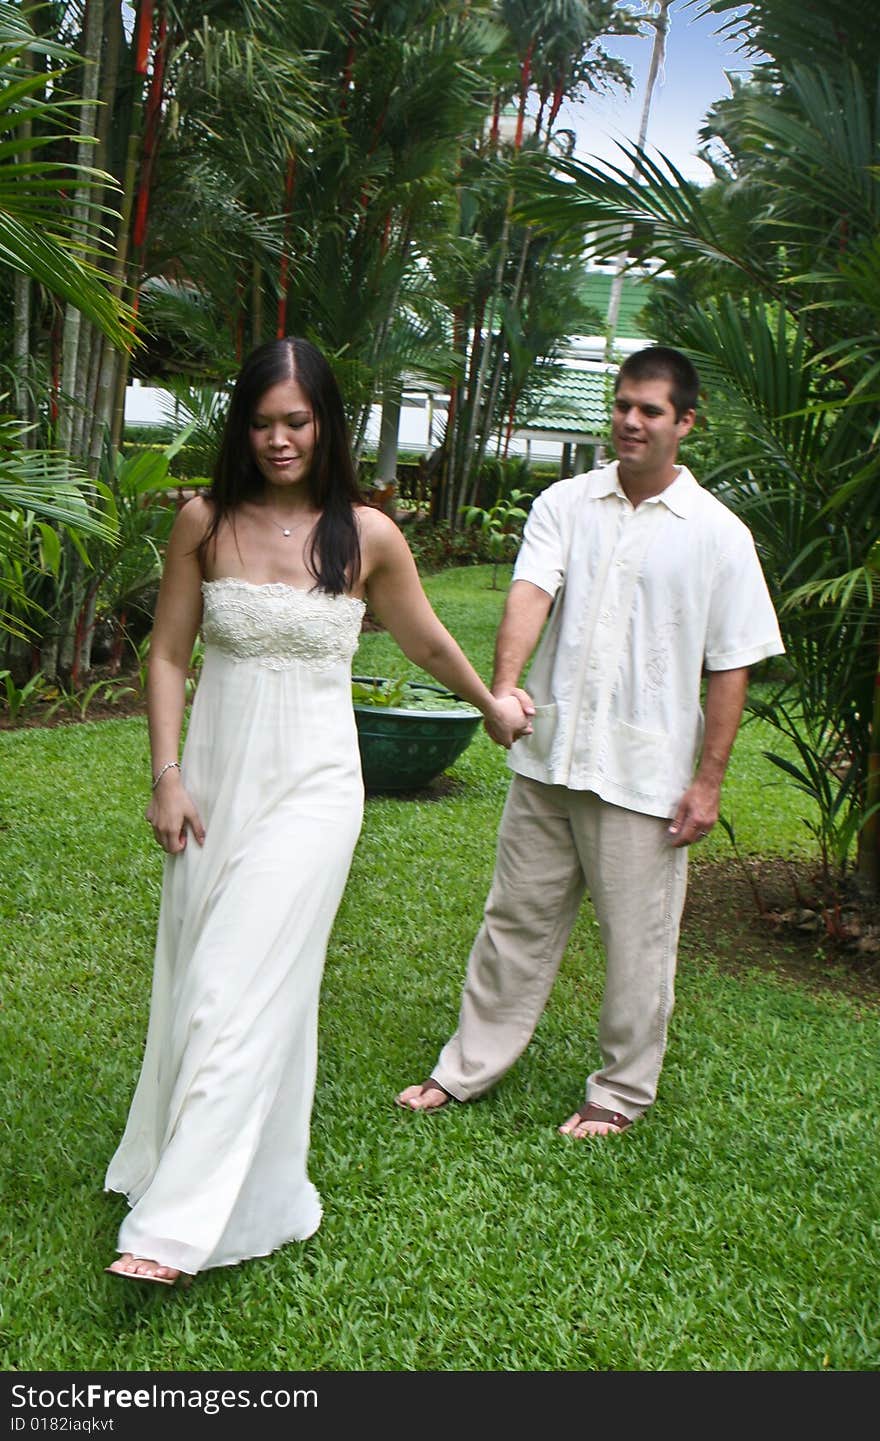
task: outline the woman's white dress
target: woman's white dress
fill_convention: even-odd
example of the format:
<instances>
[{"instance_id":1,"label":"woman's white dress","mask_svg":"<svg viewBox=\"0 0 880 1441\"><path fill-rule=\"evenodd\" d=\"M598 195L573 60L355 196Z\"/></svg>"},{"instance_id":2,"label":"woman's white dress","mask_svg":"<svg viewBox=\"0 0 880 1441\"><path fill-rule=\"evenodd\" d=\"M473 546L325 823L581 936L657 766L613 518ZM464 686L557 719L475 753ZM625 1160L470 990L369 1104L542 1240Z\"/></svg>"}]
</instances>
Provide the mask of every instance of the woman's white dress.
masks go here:
<instances>
[{"instance_id":1,"label":"woman's white dress","mask_svg":"<svg viewBox=\"0 0 880 1441\"><path fill-rule=\"evenodd\" d=\"M184 853L167 858L159 920L150 1018L143 1066L123 1138L108 1168L105 1188L125 1193L132 1207L119 1233L119 1248L188 1272L234 1263L311 1235L321 1223L321 1200L307 1173L310 1115L315 1081L319 992L328 938L345 885L363 814L363 789L349 674L365 606L355 598L227 578L203 584L205 653L182 759L183 780L206 826L202 848L189 835Z\"/></svg>"}]
</instances>

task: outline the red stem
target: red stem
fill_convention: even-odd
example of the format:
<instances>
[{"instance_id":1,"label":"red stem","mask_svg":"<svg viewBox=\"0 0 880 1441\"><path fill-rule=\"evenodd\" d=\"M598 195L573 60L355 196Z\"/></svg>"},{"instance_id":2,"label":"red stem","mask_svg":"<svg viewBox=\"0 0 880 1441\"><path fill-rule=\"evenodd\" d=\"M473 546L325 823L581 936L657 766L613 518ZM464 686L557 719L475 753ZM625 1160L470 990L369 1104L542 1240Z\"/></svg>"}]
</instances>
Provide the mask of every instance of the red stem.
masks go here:
<instances>
[{"instance_id":1,"label":"red stem","mask_svg":"<svg viewBox=\"0 0 880 1441\"><path fill-rule=\"evenodd\" d=\"M163 5L159 23L153 68L145 112L144 132L139 186L136 201L132 235L132 247L137 251L143 247L146 239L152 179L155 164L162 113L164 78L168 44L167 21Z\"/></svg>"},{"instance_id":2,"label":"red stem","mask_svg":"<svg viewBox=\"0 0 880 1441\"><path fill-rule=\"evenodd\" d=\"M560 77L556 85L550 110L547 121L547 128L549 132L553 126L563 102L564 96L564 80Z\"/></svg>"},{"instance_id":3,"label":"red stem","mask_svg":"<svg viewBox=\"0 0 880 1441\"><path fill-rule=\"evenodd\" d=\"M521 69L520 96L516 131L514 141L514 148L518 151L522 144L526 105L531 76L531 61L534 48L534 39L529 42Z\"/></svg>"},{"instance_id":4,"label":"red stem","mask_svg":"<svg viewBox=\"0 0 880 1441\"><path fill-rule=\"evenodd\" d=\"M148 58L152 27L154 5L152 0L140 0L138 6L137 23L135 37L135 58L134 63L135 73L142 76L146 76L148 68Z\"/></svg>"}]
</instances>

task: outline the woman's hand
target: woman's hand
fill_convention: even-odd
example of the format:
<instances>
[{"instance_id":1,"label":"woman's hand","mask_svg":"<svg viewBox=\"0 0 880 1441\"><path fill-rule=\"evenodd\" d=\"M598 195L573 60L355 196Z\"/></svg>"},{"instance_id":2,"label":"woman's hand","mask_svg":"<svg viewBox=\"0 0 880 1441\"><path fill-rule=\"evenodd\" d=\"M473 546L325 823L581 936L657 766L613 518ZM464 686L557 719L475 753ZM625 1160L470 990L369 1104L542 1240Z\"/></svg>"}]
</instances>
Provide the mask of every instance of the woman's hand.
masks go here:
<instances>
[{"instance_id":1,"label":"woman's hand","mask_svg":"<svg viewBox=\"0 0 880 1441\"><path fill-rule=\"evenodd\" d=\"M187 842L187 827L191 831L197 843L201 846L205 838L205 829L196 806L183 784L178 771L174 768L162 776L153 794L145 816L152 826L156 840L168 854L174 855L184 850Z\"/></svg>"},{"instance_id":2,"label":"woman's hand","mask_svg":"<svg viewBox=\"0 0 880 1441\"><path fill-rule=\"evenodd\" d=\"M505 695L493 697L493 705L491 709L487 708L484 713L484 726L491 739L505 748L509 748L515 740L532 732L531 718L534 713L534 705L528 693L515 686Z\"/></svg>"}]
</instances>

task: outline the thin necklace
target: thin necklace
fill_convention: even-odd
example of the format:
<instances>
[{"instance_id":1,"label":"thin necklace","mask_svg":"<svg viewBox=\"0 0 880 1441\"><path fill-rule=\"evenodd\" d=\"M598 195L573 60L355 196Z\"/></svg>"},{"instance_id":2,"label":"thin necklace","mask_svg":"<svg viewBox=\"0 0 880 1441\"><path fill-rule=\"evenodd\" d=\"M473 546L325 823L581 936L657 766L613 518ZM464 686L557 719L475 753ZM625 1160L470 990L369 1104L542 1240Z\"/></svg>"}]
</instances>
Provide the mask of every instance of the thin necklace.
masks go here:
<instances>
[{"instance_id":1,"label":"thin necklace","mask_svg":"<svg viewBox=\"0 0 880 1441\"><path fill-rule=\"evenodd\" d=\"M267 517L273 525L280 530L285 537L290 537L293 531L301 528L301 524L290 526L285 526L273 518L267 511Z\"/></svg>"},{"instance_id":2,"label":"thin necklace","mask_svg":"<svg viewBox=\"0 0 880 1441\"><path fill-rule=\"evenodd\" d=\"M270 522L280 530L285 537L289 537L292 533L291 528L282 525L270 516L268 516Z\"/></svg>"}]
</instances>

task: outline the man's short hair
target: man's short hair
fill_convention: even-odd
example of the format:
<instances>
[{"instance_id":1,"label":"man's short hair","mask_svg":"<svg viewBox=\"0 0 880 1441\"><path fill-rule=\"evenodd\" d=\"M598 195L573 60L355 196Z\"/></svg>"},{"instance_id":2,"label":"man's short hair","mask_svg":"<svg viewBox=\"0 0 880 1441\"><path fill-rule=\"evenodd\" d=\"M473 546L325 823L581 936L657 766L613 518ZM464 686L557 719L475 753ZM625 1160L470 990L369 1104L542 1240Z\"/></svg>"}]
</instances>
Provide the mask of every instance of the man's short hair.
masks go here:
<instances>
[{"instance_id":1,"label":"man's short hair","mask_svg":"<svg viewBox=\"0 0 880 1441\"><path fill-rule=\"evenodd\" d=\"M698 372L690 360L679 351L669 347L652 346L627 356L622 364L615 380L615 395L624 378L635 381L668 380L670 389L670 398L676 413L676 419L680 420L686 411L696 408L700 384Z\"/></svg>"}]
</instances>

